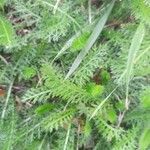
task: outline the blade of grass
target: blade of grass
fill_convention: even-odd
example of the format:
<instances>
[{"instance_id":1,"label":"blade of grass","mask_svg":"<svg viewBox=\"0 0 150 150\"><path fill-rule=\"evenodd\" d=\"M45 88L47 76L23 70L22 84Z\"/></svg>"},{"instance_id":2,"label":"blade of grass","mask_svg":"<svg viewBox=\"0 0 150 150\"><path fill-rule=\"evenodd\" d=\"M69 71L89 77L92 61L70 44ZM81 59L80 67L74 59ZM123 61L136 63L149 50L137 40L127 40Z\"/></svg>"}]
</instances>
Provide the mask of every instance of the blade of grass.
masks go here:
<instances>
[{"instance_id":1,"label":"blade of grass","mask_svg":"<svg viewBox=\"0 0 150 150\"><path fill-rule=\"evenodd\" d=\"M85 46L84 48L79 54L76 58L71 67L65 78L66 79L70 77L78 67L82 61L85 56L92 47L95 42L102 31L107 20L110 14L115 2L115 0L113 0L109 6L108 7L108 8L105 13L99 21L95 27Z\"/></svg>"},{"instance_id":2,"label":"blade of grass","mask_svg":"<svg viewBox=\"0 0 150 150\"><path fill-rule=\"evenodd\" d=\"M134 63L135 58L138 51L139 50L143 40L145 33L145 29L143 24L141 23L138 27L133 37L129 51L128 56L127 64L126 69L126 76L125 74L126 82L126 100L125 105L127 110L128 109L129 103L128 97L129 93L129 84L130 82L133 69Z\"/></svg>"},{"instance_id":3,"label":"blade of grass","mask_svg":"<svg viewBox=\"0 0 150 150\"><path fill-rule=\"evenodd\" d=\"M115 92L118 87L117 85L108 96L102 101L94 111L89 119L90 120L97 114L100 109L101 107L102 109L102 107L113 93Z\"/></svg>"},{"instance_id":4,"label":"blade of grass","mask_svg":"<svg viewBox=\"0 0 150 150\"><path fill-rule=\"evenodd\" d=\"M77 32L76 33L76 34L72 36L69 40L66 41L64 45L55 57L52 61L51 63L52 63L64 54L72 45L75 39L77 38L83 33L88 30L92 31L91 30L92 25L93 27L93 22L89 25L88 23L85 27L85 28Z\"/></svg>"},{"instance_id":5,"label":"blade of grass","mask_svg":"<svg viewBox=\"0 0 150 150\"><path fill-rule=\"evenodd\" d=\"M64 146L63 150L66 150L67 148L68 141L71 128L71 123L68 127L68 129L66 137Z\"/></svg>"},{"instance_id":6,"label":"blade of grass","mask_svg":"<svg viewBox=\"0 0 150 150\"><path fill-rule=\"evenodd\" d=\"M86 24L84 28L81 30L80 30L69 39L68 39L62 47L61 50L60 50L52 61L51 63L53 64L54 62L55 61L61 57L72 45L75 39L79 37L80 35L88 30L89 31L91 31L91 29L94 25L97 20L95 22L95 19L92 23L91 21L91 24Z\"/></svg>"},{"instance_id":7,"label":"blade of grass","mask_svg":"<svg viewBox=\"0 0 150 150\"><path fill-rule=\"evenodd\" d=\"M134 66L141 58L141 57L150 51L150 46L144 50L141 54L138 54L140 55L136 57L134 61ZM121 83L122 79L123 79L127 72L127 70L126 68L120 77L118 83Z\"/></svg>"},{"instance_id":8,"label":"blade of grass","mask_svg":"<svg viewBox=\"0 0 150 150\"><path fill-rule=\"evenodd\" d=\"M59 4L61 0L57 0L56 4L55 5L53 10L53 14L55 14L57 10Z\"/></svg>"},{"instance_id":9,"label":"blade of grass","mask_svg":"<svg viewBox=\"0 0 150 150\"><path fill-rule=\"evenodd\" d=\"M8 63L6 59L1 55L0 54L0 58L7 66L8 64Z\"/></svg>"},{"instance_id":10,"label":"blade of grass","mask_svg":"<svg viewBox=\"0 0 150 150\"><path fill-rule=\"evenodd\" d=\"M80 35L78 32L77 34L71 37L65 44L55 57L52 61L52 63L62 55L72 44L73 42L76 38L76 36L77 38L79 34Z\"/></svg>"},{"instance_id":11,"label":"blade of grass","mask_svg":"<svg viewBox=\"0 0 150 150\"><path fill-rule=\"evenodd\" d=\"M92 18L91 7L91 0L88 0L88 7L89 19L89 24L93 23L92 22Z\"/></svg>"},{"instance_id":12,"label":"blade of grass","mask_svg":"<svg viewBox=\"0 0 150 150\"><path fill-rule=\"evenodd\" d=\"M42 141L41 142L40 147L39 145L38 150L42 150L44 143L48 133L47 132L44 136Z\"/></svg>"},{"instance_id":13,"label":"blade of grass","mask_svg":"<svg viewBox=\"0 0 150 150\"><path fill-rule=\"evenodd\" d=\"M144 54L150 51L150 46L147 48L138 56L137 57L134 61L134 64L137 63Z\"/></svg>"},{"instance_id":14,"label":"blade of grass","mask_svg":"<svg viewBox=\"0 0 150 150\"><path fill-rule=\"evenodd\" d=\"M1 118L4 119L6 110L8 105L9 100L11 93L12 88L13 86L13 82L12 82L9 87L6 99L2 113Z\"/></svg>"}]
</instances>

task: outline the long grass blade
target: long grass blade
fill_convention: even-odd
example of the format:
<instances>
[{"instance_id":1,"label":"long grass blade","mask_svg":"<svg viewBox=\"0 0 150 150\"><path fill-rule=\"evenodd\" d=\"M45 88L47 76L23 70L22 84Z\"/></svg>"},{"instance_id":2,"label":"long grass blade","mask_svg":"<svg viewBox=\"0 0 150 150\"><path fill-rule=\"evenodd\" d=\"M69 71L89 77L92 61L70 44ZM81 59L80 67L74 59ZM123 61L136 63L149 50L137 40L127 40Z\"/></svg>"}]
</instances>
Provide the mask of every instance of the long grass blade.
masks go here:
<instances>
[{"instance_id":1,"label":"long grass blade","mask_svg":"<svg viewBox=\"0 0 150 150\"><path fill-rule=\"evenodd\" d=\"M126 69L126 76L125 74L126 82L126 102L125 104L127 110L128 108L129 102L128 97L129 89L129 85L132 75L134 63L136 56L137 53L140 48L141 45L145 34L145 29L143 24L141 23L138 27L135 34L134 35L134 36L132 40L128 55L128 57Z\"/></svg>"},{"instance_id":2,"label":"long grass blade","mask_svg":"<svg viewBox=\"0 0 150 150\"><path fill-rule=\"evenodd\" d=\"M108 96L102 101L94 111L89 119L90 121L95 115L96 117L96 115L98 112L106 102L108 99L109 101L110 96L115 92L118 87L117 85Z\"/></svg>"},{"instance_id":3,"label":"long grass blade","mask_svg":"<svg viewBox=\"0 0 150 150\"><path fill-rule=\"evenodd\" d=\"M69 71L66 76L66 79L71 76L78 67L82 61L85 56L92 47L95 42L102 31L107 20L110 14L115 2L115 0L113 0L109 6L105 13L99 21L95 27L85 46L84 48L79 54L73 63Z\"/></svg>"},{"instance_id":4,"label":"long grass blade","mask_svg":"<svg viewBox=\"0 0 150 150\"><path fill-rule=\"evenodd\" d=\"M6 99L2 113L1 118L4 119L7 108L10 97L13 85L13 82L12 82L9 87Z\"/></svg>"},{"instance_id":5,"label":"long grass blade","mask_svg":"<svg viewBox=\"0 0 150 150\"><path fill-rule=\"evenodd\" d=\"M55 57L52 62L52 63L64 53L67 49L71 47L72 44L75 39L79 34L78 32L77 34L71 37L65 44Z\"/></svg>"},{"instance_id":6,"label":"long grass blade","mask_svg":"<svg viewBox=\"0 0 150 150\"><path fill-rule=\"evenodd\" d=\"M64 146L63 150L66 150L67 149L68 139L69 141L69 136L71 128L71 123L68 128L68 129L66 137Z\"/></svg>"}]
</instances>

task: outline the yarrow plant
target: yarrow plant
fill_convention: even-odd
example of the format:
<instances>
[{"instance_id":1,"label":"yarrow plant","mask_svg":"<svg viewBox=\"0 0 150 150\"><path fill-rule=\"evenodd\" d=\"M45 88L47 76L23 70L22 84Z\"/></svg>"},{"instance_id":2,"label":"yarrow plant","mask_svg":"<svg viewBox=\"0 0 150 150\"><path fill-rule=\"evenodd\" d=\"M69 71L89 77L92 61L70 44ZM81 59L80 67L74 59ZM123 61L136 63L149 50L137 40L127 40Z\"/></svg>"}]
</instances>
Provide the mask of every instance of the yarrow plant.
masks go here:
<instances>
[{"instance_id":1,"label":"yarrow plant","mask_svg":"<svg viewBox=\"0 0 150 150\"><path fill-rule=\"evenodd\" d=\"M7 150L75 150L150 150L150 88L149 86L150 80L149 76L150 72L149 62L150 58L150 0L49 0L0 0L0 110L1 114L0 123L0 150Z\"/></svg>"}]
</instances>

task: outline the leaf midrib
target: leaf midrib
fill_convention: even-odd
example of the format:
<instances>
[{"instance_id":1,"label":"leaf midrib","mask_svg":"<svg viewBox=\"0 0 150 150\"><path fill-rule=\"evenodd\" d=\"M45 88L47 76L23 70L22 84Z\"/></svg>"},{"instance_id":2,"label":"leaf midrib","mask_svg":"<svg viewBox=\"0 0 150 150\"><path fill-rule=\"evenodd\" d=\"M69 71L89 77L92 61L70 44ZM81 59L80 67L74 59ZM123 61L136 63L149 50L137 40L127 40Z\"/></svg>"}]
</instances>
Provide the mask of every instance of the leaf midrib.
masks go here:
<instances>
[{"instance_id":1,"label":"leaf midrib","mask_svg":"<svg viewBox=\"0 0 150 150\"><path fill-rule=\"evenodd\" d=\"M11 39L10 41L9 35L3 21L1 20L3 19L0 19L1 25L2 23L2 28L3 28L6 35L5 37L6 37L9 44L11 44Z\"/></svg>"}]
</instances>

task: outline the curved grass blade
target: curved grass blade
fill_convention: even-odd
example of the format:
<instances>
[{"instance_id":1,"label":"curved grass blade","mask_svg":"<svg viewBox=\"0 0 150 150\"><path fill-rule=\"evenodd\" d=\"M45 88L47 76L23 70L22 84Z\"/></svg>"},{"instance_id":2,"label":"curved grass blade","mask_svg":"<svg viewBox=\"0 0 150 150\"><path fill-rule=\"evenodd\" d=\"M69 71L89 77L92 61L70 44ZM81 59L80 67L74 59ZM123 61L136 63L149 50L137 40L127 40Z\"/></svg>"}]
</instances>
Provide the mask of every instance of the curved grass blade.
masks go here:
<instances>
[{"instance_id":1,"label":"curved grass blade","mask_svg":"<svg viewBox=\"0 0 150 150\"><path fill-rule=\"evenodd\" d=\"M105 13L99 21L95 27L86 44L84 48L79 54L73 63L69 71L66 76L66 79L70 77L78 67L82 61L85 56L92 47L95 42L102 31L107 20L110 14L115 2L115 0L113 0L109 6L108 7L108 8Z\"/></svg>"},{"instance_id":2,"label":"curved grass blade","mask_svg":"<svg viewBox=\"0 0 150 150\"><path fill-rule=\"evenodd\" d=\"M65 44L55 57L52 62L52 63L64 53L72 44L75 39L79 34L78 32L77 35L72 36Z\"/></svg>"},{"instance_id":3,"label":"curved grass blade","mask_svg":"<svg viewBox=\"0 0 150 150\"><path fill-rule=\"evenodd\" d=\"M129 89L129 85L131 78L133 69L134 63L136 56L137 53L140 48L141 45L145 34L145 28L143 24L141 23L138 27L135 34L134 35L133 39L132 40L128 55L128 57L126 69L126 76L125 74L126 82L126 102L125 106L126 104L126 109L128 109L129 102L128 97Z\"/></svg>"},{"instance_id":4,"label":"curved grass blade","mask_svg":"<svg viewBox=\"0 0 150 150\"><path fill-rule=\"evenodd\" d=\"M95 115L96 117L96 115L98 112L106 102L107 101L108 101L110 97L116 90L119 86L116 86L106 98L96 107L94 111L91 115L89 119L90 121Z\"/></svg>"}]
</instances>

